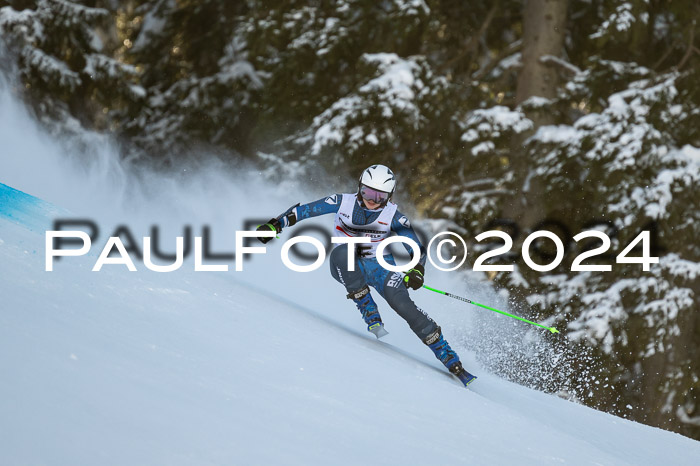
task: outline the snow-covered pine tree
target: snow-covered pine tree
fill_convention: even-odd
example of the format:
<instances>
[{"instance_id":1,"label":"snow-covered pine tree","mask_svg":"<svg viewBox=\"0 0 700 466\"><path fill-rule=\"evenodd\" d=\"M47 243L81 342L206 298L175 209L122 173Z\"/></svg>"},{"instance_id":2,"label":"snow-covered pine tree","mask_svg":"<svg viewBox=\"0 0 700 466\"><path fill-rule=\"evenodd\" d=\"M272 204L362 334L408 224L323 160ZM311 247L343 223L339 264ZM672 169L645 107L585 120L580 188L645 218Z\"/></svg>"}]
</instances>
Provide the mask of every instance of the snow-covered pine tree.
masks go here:
<instances>
[{"instance_id":1,"label":"snow-covered pine tree","mask_svg":"<svg viewBox=\"0 0 700 466\"><path fill-rule=\"evenodd\" d=\"M432 213L457 221L467 231L479 225L504 229L518 238L513 249L518 250L525 235L533 230L550 229L563 238L568 251L561 266L549 273L534 272L517 259L515 273L494 273L494 280L514 298L525 299L521 309L532 309L530 316L567 329L570 342L589 346L607 375L594 381L584 365L578 375L592 395L581 397L580 386L567 387L590 404L645 422L697 436L700 370L697 345L700 323L694 311L700 304L700 252L693 238L700 234L700 206L697 200L700 110L697 87L699 55L694 45L698 24L682 12L699 12L689 2L670 10L647 2L619 2L597 10L575 1L570 13L577 16L575 29L587 24L586 34L568 36L566 54L576 60L549 59L567 79L555 99L532 98L513 110L500 107L467 111L463 118L464 163L451 162L461 179ZM604 263L613 263L613 272L571 272L572 261L583 249L599 245L593 242L573 243L572 236L585 229L603 229L614 239ZM660 262L645 273L640 265L614 264L615 256L643 230L651 231L651 255L660 256ZM539 216L526 224L509 218L486 225L482 222L519 209ZM537 127L526 117L534 108L554 115L557 125ZM528 364L516 355L496 370L517 379L529 371L508 365L514 358ZM508 169L512 157L524 158L527 169ZM549 251L545 248L538 261L550 261ZM517 135L529 136L520 147L508 141L525 139ZM478 167L478 176L470 177L469 167ZM665 50L663 55L649 54L652 48ZM513 69L508 63L493 71ZM535 385L546 386L548 381L532 381ZM499 351L510 350L504 342Z\"/></svg>"},{"instance_id":2,"label":"snow-covered pine tree","mask_svg":"<svg viewBox=\"0 0 700 466\"><path fill-rule=\"evenodd\" d=\"M65 0L3 1L9 4L0 8L0 37L9 56L4 62L5 70L16 76L16 84L25 88L19 93L30 105L39 120L55 132L79 132L80 128L103 130L114 129L123 113L145 93L138 83L138 74L133 67L114 58L113 53L117 46L111 25L111 13L107 8L111 2L82 2Z\"/></svg>"},{"instance_id":3,"label":"snow-covered pine tree","mask_svg":"<svg viewBox=\"0 0 700 466\"><path fill-rule=\"evenodd\" d=\"M134 2L124 13L124 21L134 25L129 32L130 46L124 55L139 69L143 70L141 79L147 93L145 101L138 114L125 123L124 135L146 155L152 158L170 160L196 146L208 147L215 150L247 154L250 134L257 121L259 95L264 76L253 67L246 51L246 39L240 30L241 15L248 11L247 2L193 1L174 2L154 0Z\"/></svg>"}]
</instances>

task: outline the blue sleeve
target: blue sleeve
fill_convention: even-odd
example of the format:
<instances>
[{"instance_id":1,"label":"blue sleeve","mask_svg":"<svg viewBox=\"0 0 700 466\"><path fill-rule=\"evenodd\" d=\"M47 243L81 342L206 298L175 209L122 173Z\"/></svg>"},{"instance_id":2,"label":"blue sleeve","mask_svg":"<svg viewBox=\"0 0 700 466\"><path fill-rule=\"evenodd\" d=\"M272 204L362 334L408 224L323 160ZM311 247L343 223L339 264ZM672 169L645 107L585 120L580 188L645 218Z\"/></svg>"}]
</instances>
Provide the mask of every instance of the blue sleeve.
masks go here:
<instances>
[{"instance_id":1,"label":"blue sleeve","mask_svg":"<svg viewBox=\"0 0 700 466\"><path fill-rule=\"evenodd\" d=\"M424 266L427 259L427 251L422 244L415 231L412 227L407 217L397 210L394 215L391 225L391 229L398 235L407 237L415 241L420 246L420 259L419 263ZM409 245L405 244L406 249L409 254L412 254L412 250Z\"/></svg>"},{"instance_id":2,"label":"blue sleeve","mask_svg":"<svg viewBox=\"0 0 700 466\"><path fill-rule=\"evenodd\" d=\"M295 214L297 222L306 219L331 213L335 213L339 210L342 199L342 194L335 194L306 204L293 206L278 217L284 227L288 226L288 216L291 214Z\"/></svg>"}]
</instances>

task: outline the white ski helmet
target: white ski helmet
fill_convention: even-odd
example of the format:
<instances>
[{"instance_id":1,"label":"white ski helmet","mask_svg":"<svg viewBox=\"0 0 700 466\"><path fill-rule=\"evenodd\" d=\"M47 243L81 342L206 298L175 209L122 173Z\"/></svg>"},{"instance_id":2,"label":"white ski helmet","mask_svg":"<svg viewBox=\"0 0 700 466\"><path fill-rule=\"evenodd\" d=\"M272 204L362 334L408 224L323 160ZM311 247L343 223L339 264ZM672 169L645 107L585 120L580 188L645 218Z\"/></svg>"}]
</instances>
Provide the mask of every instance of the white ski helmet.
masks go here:
<instances>
[{"instance_id":1,"label":"white ski helmet","mask_svg":"<svg viewBox=\"0 0 700 466\"><path fill-rule=\"evenodd\" d=\"M369 188L372 190L388 194L384 199L378 199L380 204L385 205L392 196L395 190L396 180L394 173L387 167L383 165L372 165L363 171L359 179L358 194L367 199L367 196L362 196L363 187Z\"/></svg>"}]
</instances>

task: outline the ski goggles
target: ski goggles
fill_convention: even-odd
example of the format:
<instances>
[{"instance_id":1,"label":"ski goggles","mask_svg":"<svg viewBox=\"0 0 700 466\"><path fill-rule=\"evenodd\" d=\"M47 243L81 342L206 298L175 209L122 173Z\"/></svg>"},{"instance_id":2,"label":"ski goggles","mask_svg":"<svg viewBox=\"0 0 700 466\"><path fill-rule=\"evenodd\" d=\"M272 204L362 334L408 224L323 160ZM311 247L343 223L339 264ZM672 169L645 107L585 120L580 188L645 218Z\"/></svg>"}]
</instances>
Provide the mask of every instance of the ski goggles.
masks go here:
<instances>
[{"instance_id":1,"label":"ski goggles","mask_svg":"<svg viewBox=\"0 0 700 466\"><path fill-rule=\"evenodd\" d=\"M382 204L388 201L390 193L385 192L376 190L361 184L360 189L360 194L363 199L377 203Z\"/></svg>"}]
</instances>

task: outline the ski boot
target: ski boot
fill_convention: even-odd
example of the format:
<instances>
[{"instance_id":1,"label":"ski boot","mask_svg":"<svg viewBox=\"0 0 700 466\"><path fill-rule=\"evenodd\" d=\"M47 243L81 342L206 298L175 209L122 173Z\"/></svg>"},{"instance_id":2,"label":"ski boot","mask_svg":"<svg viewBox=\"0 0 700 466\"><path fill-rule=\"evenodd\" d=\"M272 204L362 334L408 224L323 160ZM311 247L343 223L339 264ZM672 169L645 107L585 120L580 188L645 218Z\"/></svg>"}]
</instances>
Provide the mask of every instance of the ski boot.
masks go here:
<instances>
[{"instance_id":1,"label":"ski boot","mask_svg":"<svg viewBox=\"0 0 700 466\"><path fill-rule=\"evenodd\" d=\"M434 353L437 358L445 365L445 367L463 383L466 388L476 377L464 369L458 356L444 339L440 326L437 330L427 337L424 342Z\"/></svg>"},{"instance_id":2,"label":"ski boot","mask_svg":"<svg viewBox=\"0 0 700 466\"><path fill-rule=\"evenodd\" d=\"M352 292L347 295L348 298L353 300L362 315L364 321L368 327L368 331L374 334L378 339L388 334L388 333L384 328L377 306L372 297L369 289L366 284L363 288L355 292Z\"/></svg>"}]
</instances>

